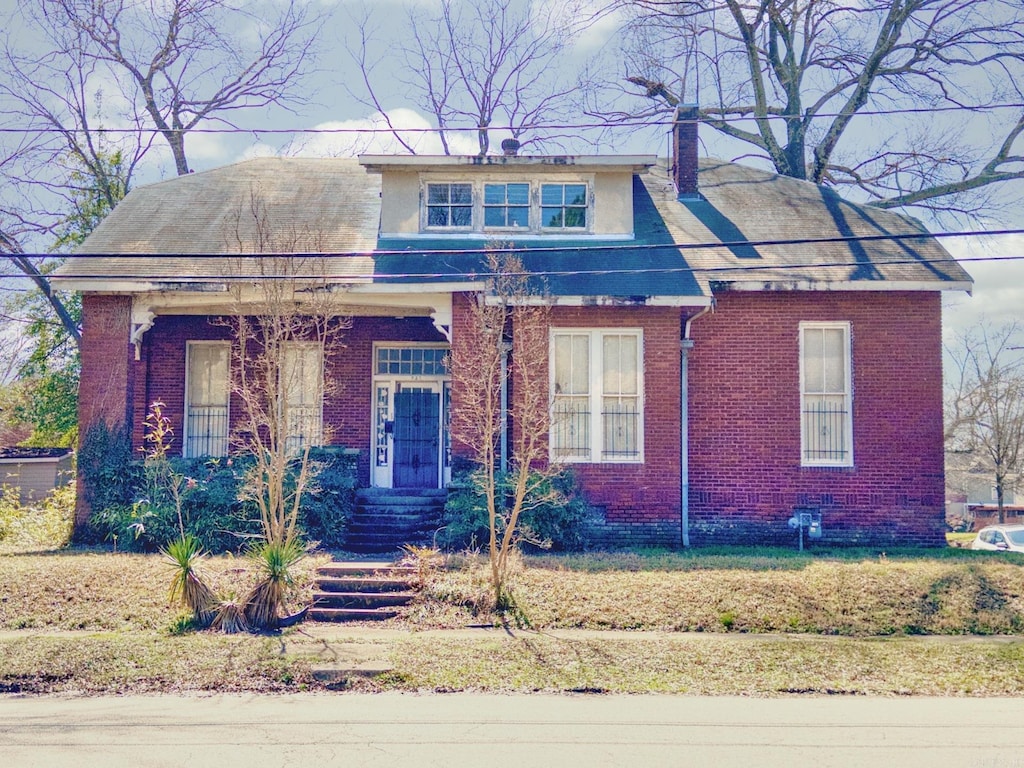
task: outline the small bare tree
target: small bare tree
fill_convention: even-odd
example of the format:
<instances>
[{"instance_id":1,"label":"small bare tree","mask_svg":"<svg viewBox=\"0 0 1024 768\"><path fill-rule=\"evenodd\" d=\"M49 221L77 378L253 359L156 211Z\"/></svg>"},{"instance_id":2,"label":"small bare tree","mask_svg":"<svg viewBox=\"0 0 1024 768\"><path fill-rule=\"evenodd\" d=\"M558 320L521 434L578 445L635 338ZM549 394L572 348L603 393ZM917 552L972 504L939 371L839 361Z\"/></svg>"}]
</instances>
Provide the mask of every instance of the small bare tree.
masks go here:
<instances>
[{"instance_id":1,"label":"small bare tree","mask_svg":"<svg viewBox=\"0 0 1024 768\"><path fill-rule=\"evenodd\" d=\"M340 347L344 331L351 327L351 319L342 313L326 282L327 267L322 252L322 233L312 230L298 230L274 223L258 189L254 189L236 217L235 246L243 254L235 258L230 277L235 307L233 315L226 320L234 338L231 371L232 393L240 404L241 419L233 434L233 445L252 457L253 464L247 474L243 494L260 512L264 540L253 551L264 576L246 600L245 617L253 627L274 627L283 608L291 577L288 569L304 555L304 547L299 540L297 525L302 496L314 486L318 467L310 459L310 448L323 442L322 405L325 392L324 365Z\"/></svg>"},{"instance_id":2,"label":"small bare tree","mask_svg":"<svg viewBox=\"0 0 1024 768\"><path fill-rule=\"evenodd\" d=\"M453 438L467 449L476 467L475 483L485 502L488 516L491 580L497 606L506 605L510 559L520 533L520 517L529 508L556 501L548 479L557 472L548 462L548 436L551 414L547 370L550 309L536 291L532 291L520 259L501 253L499 248L488 251L489 288L468 306L468 321L452 338L451 371L457 404L452 417ZM501 457L502 437L510 425L502 420L506 415L511 425L508 455ZM507 400L507 414L502 407Z\"/></svg>"},{"instance_id":3,"label":"small bare tree","mask_svg":"<svg viewBox=\"0 0 1024 768\"><path fill-rule=\"evenodd\" d=\"M235 431L234 443L255 459L248 493L260 510L266 540L285 543L295 538L299 504L315 473L309 462L309 448L323 443L322 404L325 392L323 369L329 355L341 348L343 332L351 327L351 318L343 314L327 283L325 258L317 255L322 249L322 233L283 227L273 221L259 190L254 188L236 216L235 245L242 255L235 258L230 277L235 308L229 323L234 337L231 381L233 393L241 405L241 422Z\"/></svg>"},{"instance_id":4,"label":"small bare tree","mask_svg":"<svg viewBox=\"0 0 1024 768\"><path fill-rule=\"evenodd\" d=\"M1014 323L997 329L982 325L958 339L956 347L946 349L954 364L946 405L946 441L948 446L958 453L975 453L988 468L994 481L999 523L1005 522L1005 495L1014 485L1019 474L1024 468L1024 358L1020 356L1021 327Z\"/></svg>"}]
</instances>

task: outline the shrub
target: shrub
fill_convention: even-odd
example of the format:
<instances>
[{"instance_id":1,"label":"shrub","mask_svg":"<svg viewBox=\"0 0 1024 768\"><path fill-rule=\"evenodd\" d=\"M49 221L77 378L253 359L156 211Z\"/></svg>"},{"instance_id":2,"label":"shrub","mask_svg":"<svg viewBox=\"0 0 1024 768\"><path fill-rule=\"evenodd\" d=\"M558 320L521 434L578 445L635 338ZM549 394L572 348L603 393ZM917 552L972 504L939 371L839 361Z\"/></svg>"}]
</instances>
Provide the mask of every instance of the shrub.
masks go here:
<instances>
[{"instance_id":1,"label":"shrub","mask_svg":"<svg viewBox=\"0 0 1024 768\"><path fill-rule=\"evenodd\" d=\"M306 489L300 508L300 527L308 540L317 541L324 547L333 548L342 546L345 530L355 505L356 475L356 459L358 454L339 452L335 449L322 448L310 450L310 460L315 463L317 472L314 484Z\"/></svg>"},{"instance_id":2,"label":"shrub","mask_svg":"<svg viewBox=\"0 0 1024 768\"><path fill-rule=\"evenodd\" d=\"M194 537L203 549L210 552L240 551L261 534L259 515L254 503L239 501L239 489L251 460L242 455L228 459L169 459L170 473L185 480L180 494L183 531ZM119 500L102 507L93 507L90 526L94 540L116 542L117 549L137 551L158 551L180 536L177 507L172 494L159 484L147 483L142 461L131 462L126 472L133 478L133 484L116 495L107 495ZM327 546L338 546L354 503L355 475L353 458L325 449L313 451L320 473L312 489L308 490L300 508L299 524L306 536Z\"/></svg>"},{"instance_id":3,"label":"shrub","mask_svg":"<svg viewBox=\"0 0 1024 768\"><path fill-rule=\"evenodd\" d=\"M74 482L58 487L41 499L23 503L19 499L18 489L5 486L0 487L0 541L8 548L61 548L70 541L73 525L76 493Z\"/></svg>"},{"instance_id":4,"label":"shrub","mask_svg":"<svg viewBox=\"0 0 1024 768\"><path fill-rule=\"evenodd\" d=\"M566 471L552 476L532 478L538 482L538 497L557 499L531 505L528 499L519 521L520 543L528 547L568 551L584 549L592 513L591 509L583 497L571 472ZM484 547L490 538L485 496L479 491L474 473L462 472L450 483L444 518L444 528L438 533L438 544L449 549ZM499 479L502 494L511 494L511 482L507 475Z\"/></svg>"},{"instance_id":5,"label":"shrub","mask_svg":"<svg viewBox=\"0 0 1024 768\"><path fill-rule=\"evenodd\" d=\"M85 501L93 512L106 510L110 508L130 508L136 499L136 491L142 478L142 463L133 456L129 432L124 425L112 427L100 420L91 426L86 432L77 456L77 468L82 479ZM95 543L107 538L108 530L94 528L90 525L75 532L76 538L86 543Z\"/></svg>"}]
</instances>

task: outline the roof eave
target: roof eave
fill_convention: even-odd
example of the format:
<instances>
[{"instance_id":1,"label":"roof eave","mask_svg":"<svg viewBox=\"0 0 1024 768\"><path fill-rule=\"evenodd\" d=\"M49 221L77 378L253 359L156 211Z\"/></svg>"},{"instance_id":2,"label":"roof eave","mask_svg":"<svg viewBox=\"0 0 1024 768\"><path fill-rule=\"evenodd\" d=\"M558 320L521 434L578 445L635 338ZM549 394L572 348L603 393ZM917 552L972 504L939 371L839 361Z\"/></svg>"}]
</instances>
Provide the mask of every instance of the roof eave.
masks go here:
<instances>
[{"instance_id":1,"label":"roof eave","mask_svg":"<svg viewBox=\"0 0 1024 768\"><path fill-rule=\"evenodd\" d=\"M973 281L909 280L872 280L850 281L806 280L749 280L745 281L712 281L720 286L724 286L724 290L749 292L792 291L884 291L888 292L927 291L963 291L969 294L973 291Z\"/></svg>"}]
</instances>

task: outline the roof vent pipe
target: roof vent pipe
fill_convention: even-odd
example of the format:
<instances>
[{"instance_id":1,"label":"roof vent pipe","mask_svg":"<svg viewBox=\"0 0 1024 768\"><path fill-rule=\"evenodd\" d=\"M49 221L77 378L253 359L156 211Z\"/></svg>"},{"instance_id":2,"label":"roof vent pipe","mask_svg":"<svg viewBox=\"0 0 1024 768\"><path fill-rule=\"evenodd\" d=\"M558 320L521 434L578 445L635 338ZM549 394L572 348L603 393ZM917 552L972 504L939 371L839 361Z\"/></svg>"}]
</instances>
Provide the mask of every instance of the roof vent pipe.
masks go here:
<instances>
[{"instance_id":1,"label":"roof vent pipe","mask_svg":"<svg viewBox=\"0 0 1024 768\"><path fill-rule=\"evenodd\" d=\"M517 155L521 144L516 138L510 138L502 140L501 144L501 148L505 156L513 157Z\"/></svg>"},{"instance_id":2,"label":"roof vent pipe","mask_svg":"<svg viewBox=\"0 0 1024 768\"><path fill-rule=\"evenodd\" d=\"M673 120L672 135L672 175L679 200L699 198L698 185L698 131L699 109L697 105L680 105L677 109Z\"/></svg>"}]
</instances>

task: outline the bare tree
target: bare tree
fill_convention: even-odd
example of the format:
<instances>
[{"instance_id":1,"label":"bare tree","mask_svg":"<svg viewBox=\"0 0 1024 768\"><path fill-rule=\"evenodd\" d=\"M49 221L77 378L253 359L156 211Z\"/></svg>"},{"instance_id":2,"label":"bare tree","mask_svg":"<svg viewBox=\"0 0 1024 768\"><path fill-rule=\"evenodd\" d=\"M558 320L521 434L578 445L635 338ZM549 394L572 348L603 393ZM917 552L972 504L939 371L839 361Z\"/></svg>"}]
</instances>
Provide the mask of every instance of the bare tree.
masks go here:
<instances>
[{"instance_id":1,"label":"bare tree","mask_svg":"<svg viewBox=\"0 0 1024 768\"><path fill-rule=\"evenodd\" d=\"M1018 140L1024 128L1020 84L1024 71L1024 6L1015 0L631 0L619 3L631 13L626 46L626 90L645 98L648 106L611 112L610 118L659 118L679 103L699 103L701 120L744 147L746 152L767 159L780 174L824 184L854 187L878 207L918 206L940 212L974 215L991 202L992 185L1024 177L1023 156ZM987 121L980 135L966 136L968 121ZM993 111L999 103L1017 104L1017 109ZM917 110L915 114L899 115L903 109Z\"/></svg>"},{"instance_id":2,"label":"bare tree","mask_svg":"<svg viewBox=\"0 0 1024 768\"><path fill-rule=\"evenodd\" d=\"M1024 467L1024 358L1020 356L1022 327L1015 323L996 329L982 325L958 339L955 347L946 350L954 363L946 406L946 444L960 454L974 453L990 471L994 481L999 523L1005 522L1004 502L1006 491L1010 490Z\"/></svg>"},{"instance_id":3,"label":"bare tree","mask_svg":"<svg viewBox=\"0 0 1024 768\"><path fill-rule=\"evenodd\" d=\"M328 360L341 349L344 332L351 327L351 318L343 313L324 276L329 272L323 257L316 255L324 250L323 233L313 229L295 227L274 220L258 187L252 188L248 199L239 206L229 238L239 256L232 258L228 275L234 307L232 315L221 321L232 331L231 392L239 407L239 422L232 431L233 447L253 458L241 494L259 509L264 539L253 551L264 576L245 599L245 617L251 627L275 627L291 582L289 568L306 553L296 525L303 495L313 488L319 468L310 458L310 448L323 444L325 436L322 414Z\"/></svg>"},{"instance_id":4,"label":"bare tree","mask_svg":"<svg viewBox=\"0 0 1024 768\"><path fill-rule=\"evenodd\" d=\"M255 458L247 493L260 510L266 539L271 542L289 542L296 537L296 522L301 498L316 474L309 460L309 448L323 443L322 404L325 392L324 367L330 355L341 350L343 332L351 327L351 319L342 313L323 276L328 272L323 257L315 255L322 250L322 233L291 228L274 222L258 189L253 189L246 204L238 210L234 239L239 252L229 275L235 310L227 323L233 333L231 388L241 407L241 421L233 436L234 445Z\"/></svg>"},{"instance_id":5,"label":"bare tree","mask_svg":"<svg viewBox=\"0 0 1024 768\"><path fill-rule=\"evenodd\" d=\"M491 579L497 606L505 604L511 556L520 535L519 525L522 514L532 507L558 501L548 480L559 471L547 462L551 406L547 373L550 309L529 285L520 259L493 250L488 254L489 290L477 296L468 309L468 322L452 338L451 367L454 395L459 403L452 416L452 437L467 450L476 467L475 483L485 502L488 514ZM502 437L511 422L508 456L501 457ZM507 414L502 407L507 397Z\"/></svg>"},{"instance_id":6,"label":"bare tree","mask_svg":"<svg viewBox=\"0 0 1024 768\"><path fill-rule=\"evenodd\" d=\"M50 286L45 267L26 255L40 240L60 234L61 224L82 211L76 206L86 195L104 211L111 211L129 189L138 166L159 134L168 143L178 174L189 173L185 136L209 120L231 125L228 115L238 110L300 101L293 87L314 58L313 40L320 19L305 3L289 2L252 11L224 0L114 0L99 3L88 0L37 0L20 4L8 17L8 29L23 29L17 40L8 32L0 43L0 127L8 129L0 138L0 251L43 293L69 334L78 342L78 324Z\"/></svg>"},{"instance_id":7,"label":"bare tree","mask_svg":"<svg viewBox=\"0 0 1024 768\"><path fill-rule=\"evenodd\" d=\"M568 116L570 97L578 87L567 53L574 39L597 18L584 0L569 0L560 4L492 0L476 3L441 0L436 12L414 4L407 14L406 31L394 52L403 60L399 81L406 97L435 120L444 154L452 154L452 127L475 125L479 156L489 153L493 128L506 125L523 146L542 141L540 137L527 135L547 123L557 122ZM375 69L380 62L368 53L373 49L376 30L372 17L365 15L355 21L359 39L348 49L360 71L365 94L357 97L387 118L387 108L383 96L398 96L393 80L385 87L376 80ZM406 150L415 153L412 143L400 136L394 125L389 127ZM546 141L557 140L558 129L544 131Z\"/></svg>"},{"instance_id":8,"label":"bare tree","mask_svg":"<svg viewBox=\"0 0 1024 768\"><path fill-rule=\"evenodd\" d=\"M104 66L117 82L133 119L143 118L148 126L156 129L170 147L178 175L190 172L185 149L186 135L205 121L215 120L232 126L227 116L240 110L301 101L293 87L314 58L313 41L321 20L307 3L289 1L279 4L267 4L257 10L223 0L111 0L99 3L88 0L38 0L40 12L35 19L51 38L74 55Z\"/></svg>"}]
</instances>

